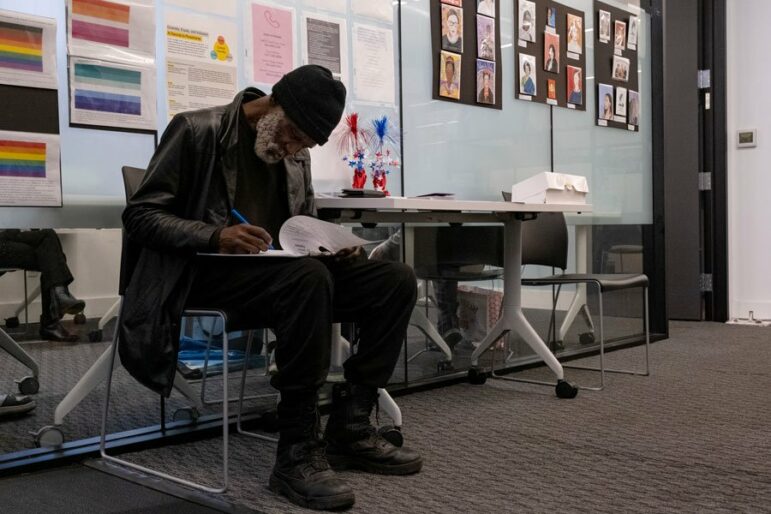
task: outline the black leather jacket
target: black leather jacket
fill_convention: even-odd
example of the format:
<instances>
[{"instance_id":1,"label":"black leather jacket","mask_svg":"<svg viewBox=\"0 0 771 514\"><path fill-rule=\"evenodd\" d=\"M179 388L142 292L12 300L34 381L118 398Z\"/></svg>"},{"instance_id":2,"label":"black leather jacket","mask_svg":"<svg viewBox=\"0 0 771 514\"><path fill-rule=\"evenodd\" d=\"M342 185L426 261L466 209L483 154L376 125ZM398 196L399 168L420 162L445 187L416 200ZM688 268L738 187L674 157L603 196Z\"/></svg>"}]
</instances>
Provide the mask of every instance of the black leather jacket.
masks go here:
<instances>
[{"instance_id":1,"label":"black leather jacket","mask_svg":"<svg viewBox=\"0 0 771 514\"><path fill-rule=\"evenodd\" d=\"M152 159L142 184L128 202L123 218L127 239L122 265L120 290L124 296L121 316L119 352L123 366L141 383L153 390L169 396L173 383L179 346L180 318L193 279L196 252L216 251L209 243L215 231L224 226L235 198L238 160L238 128L242 102L265 95L260 90L248 88L237 95L231 104L179 114L170 122ZM289 214L316 215L311 177L309 153L305 151L285 160Z\"/></svg>"}]
</instances>

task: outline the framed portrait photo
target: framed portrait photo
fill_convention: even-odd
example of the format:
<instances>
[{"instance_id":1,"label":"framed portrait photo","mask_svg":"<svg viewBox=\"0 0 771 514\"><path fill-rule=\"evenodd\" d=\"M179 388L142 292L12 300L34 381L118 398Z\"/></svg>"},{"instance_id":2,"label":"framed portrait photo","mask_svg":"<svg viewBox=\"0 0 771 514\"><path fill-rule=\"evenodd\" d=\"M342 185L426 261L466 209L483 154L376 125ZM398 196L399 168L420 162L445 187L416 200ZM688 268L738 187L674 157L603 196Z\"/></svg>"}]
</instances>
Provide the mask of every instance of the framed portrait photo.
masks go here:
<instances>
[{"instance_id":1,"label":"framed portrait photo","mask_svg":"<svg viewBox=\"0 0 771 514\"><path fill-rule=\"evenodd\" d=\"M519 92L523 95L533 96L537 94L536 79L536 61L535 56L519 53Z\"/></svg>"},{"instance_id":2,"label":"framed portrait photo","mask_svg":"<svg viewBox=\"0 0 771 514\"><path fill-rule=\"evenodd\" d=\"M477 59L476 63L477 103L495 105L495 63L493 62Z\"/></svg>"},{"instance_id":3,"label":"framed portrait photo","mask_svg":"<svg viewBox=\"0 0 771 514\"><path fill-rule=\"evenodd\" d=\"M583 85L582 68L568 65L566 69L567 77L567 102L576 105L583 105L583 91L582 87Z\"/></svg>"},{"instance_id":4,"label":"framed portrait photo","mask_svg":"<svg viewBox=\"0 0 771 514\"><path fill-rule=\"evenodd\" d=\"M600 83L598 86L598 118L602 120L612 120L614 115L614 93L612 85L604 84Z\"/></svg>"},{"instance_id":5,"label":"framed portrait photo","mask_svg":"<svg viewBox=\"0 0 771 514\"><path fill-rule=\"evenodd\" d=\"M630 59L618 56L614 56L613 60L612 71L612 79L627 82L629 81Z\"/></svg>"},{"instance_id":6,"label":"framed portrait photo","mask_svg":"<svg viewBox=\"0 0 771 514\"><path fill-rule=\"evenodd\" d=\"M628 90L628 123L635 126L639 126L640 115L641 111L640 96L638 92L633 90Z\"/></svg>"},{"instance_id":7,"label":"framed portrait photo","mask_svg":"<svg viewBox=\"0 0 771 514\"><path fill-rule=\"evenodd\" d=\"M495 36L496 32L495 23L495 19L482 15L477 15L477 58L494 61L496 56L496 43Z\"/></svg>"},{"instance_id":8,"label":"framed portrait photo","mask_svg":"<svg viewBox=\"0 0 771 514\"><path fill-rule=\"evenodd\" d=\"M611 13L607 11L601 10L599 12L599 28L598 37L600 41L606 43L610 41L611 37Z\"/></svg>"},{"instance_id":9,"label":"framed portrait photo","mask_svg":"<svg viewBox=\"0 0 771 514\"><path fill-rule=\"evenodd\" d=\"M548 7L547 10L547 24L549 27L556 28L557 7Z\"/></svg>"},{"instance_id":10,"label":"framed portrait photo","mask_svg":"<svg viewBox=\"0 0 771 514\"><path fill-rule=\"evenodd\" d=\"M439 95L447 98L460 99L461 55L455 54L450 52L442 51L440 55L440 67L439 90Z\"/></svg>"},{"instance_id":11,"label":"framed portrait photo","mask_svg":"<svg viewBox=\"0 0 771 514\"><path fill-rule=\"evenodd\" d=\"M531 42L535 42L536 13L535 2L528 0L520 0L519 6L518 25L518 32L520 40Z\"/></svg>"},{"instance_id":12,"label":"framed portrait photo","mask_svg":"<svg viewBox=\"0 0 771 514\"><path fill-rule=\"evenodd\" d=\"M495 9L495 0L477 0L477 13L483 15L494 17L496 12Z\"/></svg>"},{"instance_id":13,"label":"framed portrait photo","mask_svg":"<svg viewBox=\"0 0 771 514\"><path fill-rule=\"evenodd\" d=\"M560 37L558 34L549 32L544 32L544 70L551 73L559 73L560 67Z\"/></svg>"},{"instance_id":14,"label":"framed portrait photo","mask_svg":"<svg viewBox=\"0 0 771 514\"><path fill-rule=\"evenodd\" d=\"M627 114L627 89L623 87L617 87L615 94L615 115L620 116L626 118Z\"/></svg>"},{"instance_id":15,"label":"framed portrait photo","mask_svg":"<svg viewBox=\"0 0 771 514\"><path fill-rule=\"evenodd\" d=\"M567 14L567 51L577 54L582 54L583 42L583 21L582 17L570 14Z\"/></svg>"},{"instance_id":16,"label":"framed portrait photo","mask_svg":"<svg viewBox=\"0 0 771 514\"><path fill-rule=\"evenodd\" d=\"M638 42L639 20L638 16L631 16L629 20L629 28L627 38L627 47L634 50L636 47Z\"/></svg>"},{"instance_id":17,"label":"framed portrait photo","mask_svg":"<svg viewBox=\"0 0 771 514\"><path fill-rule=\"evenodd\" d=\"M462 8L456 7L450 5L442 4L441 7L442 31L442 42L441 46L442 50L458 53L463 53L463 13Z\"/></svg>"},{"instance_id":18,"label":"framed portrait photo","mask_svg":"<svg viewBox=\"0 0 771 514\"><path fill-rule=\"evenodd\" d=\"M622 50L626 47L626 22L616 20L614 26L615 26L614 39L614 47Z\"/></svg>"}]
</instances>

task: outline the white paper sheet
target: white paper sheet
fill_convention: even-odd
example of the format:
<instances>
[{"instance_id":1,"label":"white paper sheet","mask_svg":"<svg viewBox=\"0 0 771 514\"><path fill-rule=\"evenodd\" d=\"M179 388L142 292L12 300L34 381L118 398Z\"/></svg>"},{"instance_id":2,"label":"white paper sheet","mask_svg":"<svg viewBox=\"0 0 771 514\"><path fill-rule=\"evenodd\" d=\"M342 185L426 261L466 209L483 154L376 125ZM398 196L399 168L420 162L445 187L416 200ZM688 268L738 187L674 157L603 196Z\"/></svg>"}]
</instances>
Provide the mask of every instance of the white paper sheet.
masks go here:
<instances>
[{"instance_id":1,"label":"white paper sheet","mask_svg":"<svg viewBox=\"0 0 771 514\"><path fill-rule=\"evenodd\" d=\"M248 21L246 26L247 38L251 43L248 49L250 53L246 60L247 74L255 83L273 85L285 74L295 68L295 14L294 9L285 9L270 4L252 3L247 6L246 14Z\"/></svg>"},{"instance_id":2,"label":"white paper sheet","mask_svg":"<svg viewBox=\"0 0 771 514\"><path fill-rule=\"evenodd\" d=\"M354 96L359 100L383 103L391 105L395 104L395 82L393 36L393 30L360 24L354 24L353 31L353 72Z\"/></svg>"},{"instance_id":3,"label":"white paper sheet","mask_svg":"<svg viewBox=\"0 0 771 514\"><path fill-rule=\"evenodd\" d=\"M69 66L70 80L70 119L71 123L122 128L156 130L156 81L155 68L151 66L137 66L118 64L102 61L71 57Z\"/></svg>"},{"instance_id":4,"label":"white paper sheet","mask_svg":"<svg viewBox=\"0 0 771 514\"><path fill-rule=\"evenodd\" d=\"M303 4L307 7L312 7L342 13L346 12L346 0L303 0Z\"/></svg>"},{"instance_id":5,"label":"white paper sheet","mask_svg":"<svg viewBox=\"0 0 771 514\"><path fill-rule=\"evenodd\" d=\"M3 47L3 51L0 57L0 84L51 89L57 89L56 50L56 21L53 19L0 10L0 43Z\"/></svg>"},{"instance_id":6,"label":"white paper sheet","mask_svg":"<svg viewBox=\"0 0 771 514\"><path fill-rule=\"evenodd\" d=\"M238 45L238 29L235 23L215 18L167 9L164 27L167 59L176 60L194 61L206 64L214 64L224 66L237 66L237 60L240 55Z\"/></svg>"},{"instance_id":7,"label":"white paper sheet","mask_svg":"<svg viewBox=\"0 0 771 514\"><path fill-rule=\"evenodd\" d=\"M329 253L335 253L343 249L362 245L368 242L352 234L349 228L345 227L306 216L294 216L285 222L279 231L279 240L282 248L296 255L313 255Z\"/></svg>"},{"instance_id":8,"label":"white paper sheet","mask_svg":"<svg viewBox=\"0 0 771 514\"><path fill-rule=\"evenodd\" d=\"M392 24L394 16L394 5L392 0L351 0L351 5L353 13L357 15L369 17L381 20Z\"/></svg>"},{"instance_id":9,"label":"white paper sheet","mask_svg":"<svg viewBox=\"0 0 771 514\"><path fill-rule=\"evenodd\" d=\"M105 0L98 6L84 0L67 0L68 49L70 55L124 63L151 64L155 63L155 12L152 0Z\"/></svg>"},{"instance_id":10,"label":"white paper sheet","mask_svg":"<svg viewBox=\"0 0 771 514\"><path fill-rule=\"evenodd\" d=\"M165 0L166 5L173 5L186 8L193 10L217 15L227 17L235 17L237 14L237 4L236 0L218 0L214 1L210 0Z\"/></svg>"},{"instance_id":11,"label":"white paper sheet","mask_svg":"<svg viewBox=\"0 0 771 514\"><path fill-rule=\"evenodd\" d=\"M176 60L168 59L167 64L167 112L169 121L174 115L185 111L227 104L231 102L237 92L237 74L235 66L221 66L193 61Z\"/></svg>"},{"instance_id":12,"label":"white paper sheet","mask_svg":"<svg viewBox=\"0 0 771 514\"><path fill-rule=\"evenodd\" d=\"M58 207L62 206L62 198L60 168L60 139L58 135L18 132L0 131L0 206L25 206Z\"/></svg>"},{"instance_id":13,"label":"white paper sheet","mask_svg":"<svg viewBox=\"0 0 771 514\"><path fill-rule=\"evenodd\" d=\"M314 14L304 16L302 26L303 43L302 52L304 64L317 64L330 69L335 77L341 80L348 88L348 49L346 23L344 19L322 16Z\"/></svg>"}]
</instances>

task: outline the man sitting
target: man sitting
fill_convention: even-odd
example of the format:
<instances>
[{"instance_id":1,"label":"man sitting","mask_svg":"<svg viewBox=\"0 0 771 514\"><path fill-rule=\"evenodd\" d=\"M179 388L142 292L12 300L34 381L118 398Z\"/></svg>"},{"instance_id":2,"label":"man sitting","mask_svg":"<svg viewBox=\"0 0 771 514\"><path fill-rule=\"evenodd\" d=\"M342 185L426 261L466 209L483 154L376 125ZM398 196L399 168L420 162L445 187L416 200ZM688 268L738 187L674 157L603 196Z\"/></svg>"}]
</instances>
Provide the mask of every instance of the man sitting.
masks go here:
<instances>
[{"instance_id":1,"label":"man sitting","mask_svg":"<svg viewBox=\"0 0 771 514\"><path fill-rule=\"evenodd\" d=\"M257 254L277 245L278 229L290 215L316 215L308 148L324 144L344 113L346 89L325 67L306 65L286 74L273 88L271 96L251 87L239 93L230 105L179 114L170 123L150 163L146 177L122 216L130 245L119 348L123 365L143 384L168 396L172 386L178 349L180 315L185 307L219 307L228 313L230 330L273 326L277 337L276 360L279 370L270 383L282 393L278 413L280 437L270 487L299 505L320 509L344 508L354 503L353 490L328 467L357 469L380 474L406 474L418 472L423 464L418 452L389 444L370 423L370 414L377 401L377 389L386 385L398 359L416 297L416 280L412 269L400 263L368 261L360 248L346 249L329 258L226 258L199 256L195 253ZM346 383L334 386L332 411L322 442L318 433L317 391L326 380L331 354L331 326L334 321L356 321L360 335L355 353L344 363ZM230 212L233 207L252 224L237 224Z\"/></svg>"}]
</instances>

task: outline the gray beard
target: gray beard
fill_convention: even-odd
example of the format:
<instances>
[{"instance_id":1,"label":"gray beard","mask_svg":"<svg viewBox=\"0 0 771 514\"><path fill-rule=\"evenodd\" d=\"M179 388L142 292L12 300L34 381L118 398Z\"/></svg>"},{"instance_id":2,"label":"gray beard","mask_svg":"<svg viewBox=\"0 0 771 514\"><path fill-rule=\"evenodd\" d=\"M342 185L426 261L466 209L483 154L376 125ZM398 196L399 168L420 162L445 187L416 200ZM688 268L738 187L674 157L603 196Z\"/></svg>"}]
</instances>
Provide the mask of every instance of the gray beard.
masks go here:
<instances>
[{"instance_id":1,"label":"gray beard","mask_svg":"<svg viewBox=\"0 0 771 514\"><path fill-rule=\"evenodd\" d=\"M278 134L278 128L284 116L282 112L272 112L261 117L255 125L256 135L254 146L254 152L257 157L269 164L274 164L282 160L285 156L285 152L275 141Z\"/></svg>"}]
</instances>

